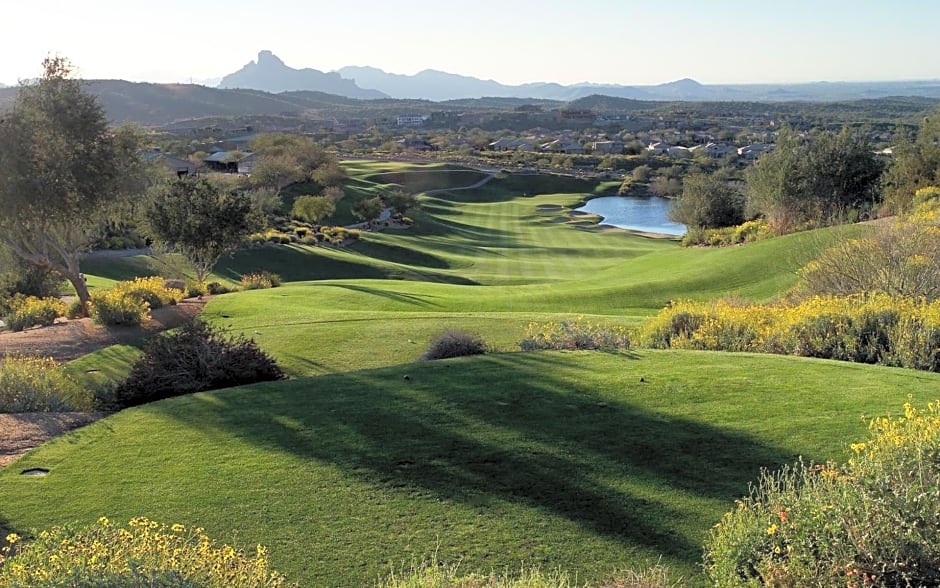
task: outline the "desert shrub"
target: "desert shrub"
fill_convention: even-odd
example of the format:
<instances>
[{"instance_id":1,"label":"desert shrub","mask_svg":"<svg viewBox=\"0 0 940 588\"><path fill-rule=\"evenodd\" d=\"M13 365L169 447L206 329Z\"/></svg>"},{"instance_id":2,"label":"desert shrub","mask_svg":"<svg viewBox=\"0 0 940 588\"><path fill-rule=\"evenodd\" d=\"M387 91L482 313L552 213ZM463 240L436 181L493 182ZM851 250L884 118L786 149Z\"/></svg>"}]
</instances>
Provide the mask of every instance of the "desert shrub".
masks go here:
<instances>
[{"instance_id":1,"label":"desert shrub","mask_svg":"<svg viewBox=\"0 0 940 588\"><path fill-rule=\"evenodd\" d=\"M787 354L893 366L940 372L940 301L928 302L923 299L893 297L881 293L839 297L816 297L793 304L762 305L733 303L728 301L672 303L634 333L639 344L649 347L726 351L745 351Z\"/></svg>"},{"instance_id":2,"label":"desert shrub","mask_svg":"<svg viewBox=\"0 0 940 588\"><path fill-rule=\"evenodd\" d=\"M715 587L764 586L880 586L891 587L940 585L940 495L937 491L940 480L940 403L931 403L926 410L918 410L906 403L903 417L874 419L871 424L868 441L851 445L856 455L845 464L798 464L773 472L764 472L748 495L711 530L705 546L705 572Z\"/></svg>"},{"instance_id":3,"label":"desert shrub","mask_svg":"<svg viewBox=\"0 0 940 588\"><path fill-rule=\"evenodd\" d=\"M246 290L263 289L268 289L273 287L271 280L264 273L259 272L255 273L248 273L241 276L241 287Z\"/></svg>"},{"instance_id":4,"label":"desert shrub","mask_svg":"<svg viewBox=\"0 0 940 588\"><path fill-rule=\"evenodd\" d=\"M260 545L252 556L226 545L217 545L207 536L202 528L163 524L140 517L131 519L128 525L115 525L103 516L96 525L80 529L56 527L40 532L34 540L23 540L15 534L8 535L11 545L0 550L0 588L28 586L95 586L112 588L123 587L201 587L224 588L235 586L249 588L273 588L289 586L284 577L270 570L266 548Z\"/></svg>"},{"instance_id":5,"label":"desert shrub","mask_svg":"<svg viewBox=\"0 0 940 588\"><path fill-rule=\"evenodd\" d=\"M247 290L272 288L281 286L282 282L280 275L264 270L263 271L247 273L242 276L241 281L241 285L243 289Z\"/></svg>"},{"instance_id":6,"label":"desert shrub","mask_svg":"<svg viewBox=\"0 0 940 588\"><path fill-rule=\"evenodd\" d=\"M460 565L443 563L433 559L420 564L412 564L410 568L394 571L376 584L376 588L577 588L590 586L578 582L562 571L544 572L537 568L522 568L514 573L461 573ZM609 579L595 586L599 588L677 588L680 584L670 581L667 568L658 565L636 573L631 571L616 574Z\"/></svg>"},{"instance_id":7,"label":"desert shrub","mask_svg":"<svg viewBox=\"0 0 940 588\"><path fill-rule=\"evenodd\" d=\"M222 283L218 282L211 282L206 285L206 292L211 295L216 295L229 293L233 291L233 289L226 285Z\"/></svg>"},{"instance_id":8,"label":"desert shrub","mask_svg":"<svg viewBox=\"0 0 940 588\"><path fill-rule=\"evenodd\" d=\"M86 316L86 310L84 305L79 298L75 297L68 303L65 314L66 318L70 320L74 320L82 318Z\"/></svg>"},{"instance_id":9,"label":"desert shrub","mask_svg":"<svg viewBox=\"0 0 940 588\"><path fill-rule=\"evenodd\" d=\"M84 390L77 382L67 375L52 358L7 356L0 359L0 413L87 411L93 408L92 394Z\"/></svg>"},{"instance_id":10,"label":"desert shrub","mask_svg":"<svg viewBox=\"0 0 940 588\"><path fill-rule=\"evenodd\" d=\"M263 244L268 241L267 236L263 233L252 233L247 237L248 242L253 245L259 245Z\"/></svg>"},{"instance_id":11,"label":"desert shrub","mask_svg":"<svg viewBox=\"0 0 940 588\"><path fill-rule=\"evenodd\" d=\"M53 324L56 318L64 316L67 309L66 304L57 298L38 298L30 296L24 297L19 296L13 299L10 305L10 311L5 318L5 322L8 328L13 331L18 331L35 326L48 326Z\"/></svg>"},{"instance_id":12,"label":"desert shrub","mask_svg":"<svg viewBox=\"0 0 940 588\"><path fill-rule=\"evenodd\" d=\"M702 245L713 246L726 246L753 242L773 236L770 226L762 219L748 221L736 226L714 229L708 229L700 227L690 226L681 241L681 245L686 246Z\"/></svg>"},{"instance_id":13,"label":"desert shrub","mask_svg":"<svg viewBox=\"0 0 940 588\"><path fill-rule=\"evenodd\" d=\"M579 316L575 321L569 320L545 323L530 323L526 328L523 340L519 344L524 351L541 350L622 350L630 348L630 340L627 330L621 327L588 321L583 316Z\"/></svg>"},{"instance_id":14,"label":"desert shrub","mask_svg":"<svg viewBox=\"0 0 940 588\"><path fill-rule=\"evenodd\" d=\"M91 318L99 324L120 326L127 325L138 325L149 317L150 306L146 301L138 297L126 295L118 289L114 289L104 292L95 292L91 294Z\"/></svg>"},{"instance_id":15,"label":"desert shrub","mask_svg":"<svg viewBox=\"0 0 940 588\"><path fill-rule=\"evenodd\" d=\"M112 287L112 292L122 296L136 298L146 302L151 310L160 308L167 305L174 305L185 296L182 289L168 288L163 278L155 276L143 278L139 277L131 281L119 282Z\"/></svg>"},{"instance_id":16,"label":"desert shrub","mask_svg":"<svg viewBox=\"0 0 940 588\"><path fill-rule=\"evenodd\" d=\"M18 295L45 298L55 297L59 292L63 282L62 277L56 273L33 264L11 254L3 255L4 263L0 263L5 269L0 275L0 317L8 314L11 309L10 304Z\"/></svg>"},{"instance_id":17,"label":"desert shrub","mask_svg":"<svg viewBox=\"0 0 940 588\"><path fill-rule=\"evenodd\" d=\"M132 406L166 398L197 392L284 378L284 374L272 358L259 348L255 342L242 336L232 336L198 319L171 333L152 339L145 348L143 356L135 363L127 379L116 387L114 395L115 401L120 407Z\"/></svg>"},{"instance_id":18,"label":"desert shrub","mask_svg":"<svg viewBox=\"0 0 940 588\"><path fill-rule=\"evenodd\" d=\"M432 338L428 348L421 357L423 361L484 354L487 352L487 346L479 335L456 329L448 329Z\"/></svg>"},{"instance_id":19,"label":"desert shrub","mask_svg":"<svg viewBox=\"0 0 940 588\"><path fill-rule=\"evenodd\" d=\"M186 298L197 298L203 296L208 292L208 288L206 284L197 282L198 281L187 279L185 283Z\"/></svg>"}]
</instances>

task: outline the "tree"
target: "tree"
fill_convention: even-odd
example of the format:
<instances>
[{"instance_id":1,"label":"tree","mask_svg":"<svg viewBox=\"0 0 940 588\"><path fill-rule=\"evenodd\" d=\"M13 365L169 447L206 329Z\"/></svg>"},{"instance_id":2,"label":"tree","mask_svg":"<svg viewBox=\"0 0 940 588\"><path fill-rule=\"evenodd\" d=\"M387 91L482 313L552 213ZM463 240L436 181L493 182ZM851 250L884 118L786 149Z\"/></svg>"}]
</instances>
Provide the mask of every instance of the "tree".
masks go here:
<instances>
[{"instance_id":1,"label":"tree","mask_svg":"<svg viewBox=\"0 0 940 588\"><path fill-rule=\"evenodd\" d=\"M417 200L416 196L403 190L397 189L383 195L383 199L386 206L390 208L395 212L399 214L404 214L409 209L417 205Z\"/></svg>"},{"instance_id":2,"label":"tree","mask_svg":"<svg viewBox=\"0 0 940 588\"><path fill-rule=\"evenodd\" d=\"M328 186L323 190L323 195L328 197L335 202L339 202L341 200L345 197L345 192L341 187L337 186Z\"/></svg>"},{"instance_id":3,"label":"tree","mask_svg":"<svg viewBox=\"0 0 940 588\"><path fill-rule=\"evenodd\" d=\"M146 210L145 215L150 234L157 246L176 251L184 255L194 268L198 283L203 283L222 255L233 252L248 235L263 228L263 214L253 206L249 196L238 191L226 190L204 179L181 179L168 185L162 194L152 200Z\"/></svg>"},{"instance_id":4,"label":"tree","mask_svg":"<svg viewBox=\"0 0 940 588\"><path fill-rule=\"evenodd\" d=\"M810 223L825 225L869 213L880 199L880 179L883 166L873 153L865 137L846 128L841 133L821 132L803 139L787 127L779 133L774 152L763 155L746 173L750 211L755 214L763 214L777 233L784 233L801 224Z\"/></svg>"},{"instance_id":5,"label":"tree","mask_svg":"<svg viewBox=\"0 0 940 588\"><path fill-rule=\"evenodd\" d=\"M252 185L267 187L279 191L292 183L311 181L316 170L324 165L335 164L333 156L325 151L319 144L307 137L283 133L271 133L255 137L250 143L251 150L258 155L258 160L253 169L251 179Z\"/></svg>"},{"instance_id":6,"label":"tree","mask_svg":"<svg viewBox=\"0 0 940 588\"><path fill-rule=\"evenodd\" d=\"M908 213L912 206L914 194L917 189L934 184L940 183L940 109L924 120L915 141L901 140L893 150L893 159L884 176L883 180L885 205L889 212L896 214Z\"/></svg>"},{"instance_id":7,"label":"tree","mask_svg":"<svg viewBox=\"0 0 940 588\"><path fill-rule=\"evenodd\" d=\"M335 211L335 202L332 198L325 196L302 195L295 199L292 209L292 216L310 223L317 224L323 219L332 215Z\"/></svg>"},{"instance_id":8,"label":"tree","mask_svg":"<svg viewBox=\"0 0 940 588\"><path fill-rule=\"evenodd\" d=\"M745 199L743 195L714 176L699 173L687 176L684 181L681 195L672 202L669 211L669 218L676 222L682 223L690 227L715 228L738 225L744 221Z\"/></svg>"},{"instance_id":9,"label":"tree","mask_svg":"<svg viewBox=\"0 0 940 588\"><path fill-rule=\"evenodd\" d=\"M385 205L381 197L377 196L372 198L361 200L352 206L351 211L353 215L365 221L370 221L379 217L385 208Z\"/></svg>"},{"instance_id":10,"label":"tree","mask_svg":"<svg viewBox=\"0 0 940 588\"><path fill-rule=\"evenodd\" d=\"M632 170L632 177L634 181L641 182L645 182L649 181L650 175L652 168L648 165L644 164L639 166L638 166Z\"/></svg>"},{"instance_id":11,"label":"tree","mask_svg":"<svg viewBox=\"0 0 940 588\"><path fill-rule=\"evenodd\" d=\"M346 177L346 171L335 162L331 161L324 164L312 171L312 178L324 186L337 186L341 184Z\"/></svg>"},{"instance_id":12,"label":"tree","mask_svg":"<svg viewBox=\"0 0 940 588\"><path fill-rule=\"evenodd\" d=\"M139 135L130 128L109 129L103 109L93 95L84 92L80 81L73 78L71 65L64 57L49 57L43 63L44 73L38 81L22 83L12 109L0 121L0 242L17 256L35 265L55 272L71 283L86 312L89 295L80 266L80 255L89 249L104 221L124 219L131 205L130 195L142 193L146 184L145 167L139 156Z\"/></svg>"}]
</instances>

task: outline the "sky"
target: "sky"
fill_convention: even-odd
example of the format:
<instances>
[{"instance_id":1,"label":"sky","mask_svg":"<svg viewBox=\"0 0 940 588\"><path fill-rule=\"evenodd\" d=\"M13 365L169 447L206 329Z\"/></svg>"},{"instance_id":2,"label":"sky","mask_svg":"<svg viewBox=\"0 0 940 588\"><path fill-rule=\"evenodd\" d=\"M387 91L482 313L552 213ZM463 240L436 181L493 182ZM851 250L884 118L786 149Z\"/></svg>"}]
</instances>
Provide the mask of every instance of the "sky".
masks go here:
<instances>
[{"instance_id":1,"label":"sky","mask_svg":"<svg viewBox=\"0 0 940 588\"><path fill-rule=\"evenodd\" d=\"M162 82L198 82L236 71L263 50L271 50L291 67L331 71L347 65L372 66L393 73L413 74L424 69L434 69L512 84L545 81L567 84L586 82L647 86L689 77L705 84L940 79L940 0L445 0L227 0L219 2L168 0L145 2L130 0L4 0L0 18L0 83L11 85L40 74L42 60L49 54L68 57L83 78Z\"/></svg>"}]
</instances>

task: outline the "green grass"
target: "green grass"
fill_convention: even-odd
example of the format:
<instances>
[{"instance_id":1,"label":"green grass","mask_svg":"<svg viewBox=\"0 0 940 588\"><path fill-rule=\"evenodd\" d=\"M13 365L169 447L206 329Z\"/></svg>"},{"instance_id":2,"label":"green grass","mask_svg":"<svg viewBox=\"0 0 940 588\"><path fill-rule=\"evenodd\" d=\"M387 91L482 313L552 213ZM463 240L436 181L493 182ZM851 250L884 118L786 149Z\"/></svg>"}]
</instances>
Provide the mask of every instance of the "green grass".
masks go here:
<instances>
[{"instance_id":1,"label":"green grass","mask_svg":"<svg viewBox=\"0 0 940 588\"><path fill-rule=\"evenodd\" d=\"M271 245L243 251L220 262L212 279L237 282L243 273L264 269L282 275L284 287L220 295L205 308L206 319L257 340L295 380L181 398L129 410L41 448L0 473L0 524L21 531L63 522L139 516L205 526L212 537L250 548L257 542L270 545L274 565L305 585L368 585L389 569L434 556L479 572L530 565L563 569L583 580L601 578L618 568L644 568L662 556L674 573L697 581L703 535L762 468L787 463L799 455L818 460L845 458L847 443L863 436L867 417L897 412L909 392L919 403L939 396L940 375L785 357L683 352L501 354L464 360L414 363L434 335L450 327L476 332L498 351L516 351L526 324L578 316L632 327L673 299L732 296L769 301L794 286L797 268L856 228L812 231L727 249L681 249L676 242L596 230L568 214L585 198L610 186L565 177L509 176L495 179L482 188L421 196L412 229L371 234L348 249ZM459 187L475 177L462 168L345 161L350 177L344 206L398 184L417 190ZM126 346L109 348L72 362L66 369L93 386L125 375L140 350ZM82 265L92 287L155 272L150 257L86 260ZM41 480L16 475L27 467L49 467L53 473Z\"/></svg>"},{"instance_id":2,"label":"green grass","mask_svg":"<svg viewBox=\"0 0 940 588\"><path fill-rule=\"evenodd\" d=\"M514 353L353 372L197 395L128 410L36 450L0 474L5 524L20 531L68 521L91 522L103 514L117 520L139 515L206 528L211 536L248 548L259 542L270 546L273 565L304 585L368 585L393 566L436 555L471 572L516 567L522 562L548 569L561 568L583 580L596 580L619 568L641 568L661 557L674 573L700 583L697 567L704 535L763 468L791 462L799 455L815 460L846 458L848 441L863 437L868 417L897 413L910 392L918 404L940 396L940 376L903 370L774 356L644 351L633 354L577 353ZM46 478L24 478L17 473L33 466L51 470Z\"/></svg>"}]
</instances>

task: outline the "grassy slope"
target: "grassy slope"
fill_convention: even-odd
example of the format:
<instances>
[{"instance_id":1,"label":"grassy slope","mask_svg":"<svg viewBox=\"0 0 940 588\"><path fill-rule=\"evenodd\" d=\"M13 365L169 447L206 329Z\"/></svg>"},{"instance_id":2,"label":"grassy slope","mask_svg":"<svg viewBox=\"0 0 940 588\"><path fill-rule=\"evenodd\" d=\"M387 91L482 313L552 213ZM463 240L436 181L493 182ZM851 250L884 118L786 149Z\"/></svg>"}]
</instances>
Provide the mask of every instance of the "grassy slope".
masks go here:
<instances>
[{"instance_id":1,"label":"grassy slope","mask_svg":"<svg viewBox=\"0 0 940 588\"><path fill-rule=\"evenodd\" d=\"M0 474L4 501L0 511L13 528L26 529L68 520L92 521L103 514L118 520L141 514L172 522L204 525L213 536L250 548L256 541L270 545L274 565L305 585L367 585L389 568L436 552L447 561L461 559L465 571L518 566L519 562L567 569L583 580L596 579L619 567L639 567L659 557L677 573L695 580L703 535L762 468L790 462L798 455L817 460L846 457L846 441L863 437L867 417L897 412L909 392L919 404L940 395L940 375L901 370L772 356L643 351L633 355L590 353L518 353L354 372L198 395L130 410L40 448ZM18 469L48 467L51 475L42 479L17 476Z\"/></svg>"},{"instance_id":2,"label":"grassy slope","mask_svg":"<svg viewBox=\"0 0 940 588\"><path fill-rule=\"evenodd\" d=\"M809 232L738 248L681 250L672 242L589 230L570 221L567 211L593 189L590 184L547 178L506 178L476 190L425 196L413 230L367 235L351 250L274 246L244 252L221 262L216 276L236 281L241 273L266 267L289 281L283 288L219 296L206 309L207 318L257 339L294 376L333 375L187 398L128 411L27 456L16 467L52 466L54 474L42 480L19 478L13 469L0 473L0 523L22 530L63 521L141 515L205 526L224 541L237 529L236 542L271 544L276 565L308 585L369 583L391 563L428 556L439 546L446 560L463 555L470 570L515 565L522 561L563 567L590 579L620 567L639 567L661 555L682 575L694 575L702 536L763 465L781 464L800 454L819 459L838 457L865 428L860 416L896 411L908 391L921 400L937 396L940 381L933 375L788 358L644 351L636 357L599 354L510 354L438 364L411 364L434 333L449 325L474 330L499 349L515 350L525 324L583 313L626 325L636 324L671 299L736 295L767 301L794 284L794 271L840 234L836 231ZM84 266L94 286L144 273L150 262L142 257L90 262ZM137 351L122 347L84 358L70 367L78 375L98 368L97 379L119 376ZM357 163L351 172L364 197L383 187L375 181L387 164Z\"/></svg>"}]
</instances>

